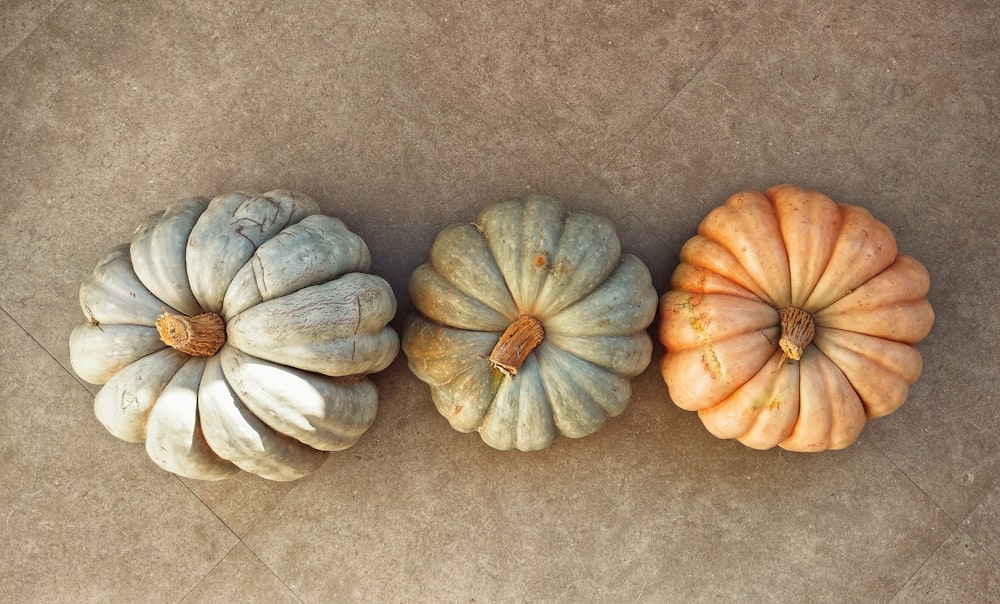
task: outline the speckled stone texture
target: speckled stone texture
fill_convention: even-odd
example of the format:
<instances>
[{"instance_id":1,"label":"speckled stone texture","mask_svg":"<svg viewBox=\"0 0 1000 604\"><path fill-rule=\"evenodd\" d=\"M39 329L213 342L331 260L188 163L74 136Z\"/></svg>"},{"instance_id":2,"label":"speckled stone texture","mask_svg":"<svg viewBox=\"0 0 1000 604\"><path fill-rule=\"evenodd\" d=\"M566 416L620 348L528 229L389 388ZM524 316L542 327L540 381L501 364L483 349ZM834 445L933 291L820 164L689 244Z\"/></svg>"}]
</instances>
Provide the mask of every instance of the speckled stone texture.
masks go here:
<instances>
[{"instance_id":1,"label":"speckled stone texture","mask_svg":"<svg viewBox=\"0 0 1000 604\"><path fill-rule=\"evenodd\" d=\"M0 3L0 540L0 602L1000 602L1000 353L1000 321L993 310L1000 270L997 230L1000 218L1000 5L987 1L822 3L781 0L642 2L441 2L434 0L373 0L369 2L14 2ZM814 455L754 450L709 435L695 416L672 405L655 364L635 381L632 404L594 435L529 454L493 451L475 435L453 432L401 357L374 380L381 393L379 418L356 447L333 455L316 474L293 483L272 483L247 475L216 484L181 479L157 469L140 446L114 440L92 416L93 387L69 370L68 335L83 316L77 304L78 284L112 245L127 241L141 219L179 198L247 189L289 188L307 193L369 243L374 271L389 280L400 300L396 328L412 310L405 284L443 226L468 219L495 198L541 192L614 220L625 250L646 261L660 294L666 290L680 247L707 212L738 190L791 181L868 208L931 273L936 326L920 345L925 371L898 412L868 424L859 441L844 451Z\"/></svg>"}]
</instances>

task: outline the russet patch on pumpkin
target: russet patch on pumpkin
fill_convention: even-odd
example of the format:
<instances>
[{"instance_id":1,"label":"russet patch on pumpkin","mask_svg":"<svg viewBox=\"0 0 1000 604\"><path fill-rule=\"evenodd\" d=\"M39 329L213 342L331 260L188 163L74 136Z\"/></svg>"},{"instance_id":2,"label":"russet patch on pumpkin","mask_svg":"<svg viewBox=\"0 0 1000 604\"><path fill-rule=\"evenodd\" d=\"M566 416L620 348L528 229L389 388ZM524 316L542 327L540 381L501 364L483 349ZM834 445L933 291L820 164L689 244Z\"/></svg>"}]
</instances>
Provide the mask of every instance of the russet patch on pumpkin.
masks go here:
<instances>
[{"instance_id":1,"label":"russet patch on pumpkin","mask_svg":"<svg viewBox=\"0 0 1000 604\"><path fill-rule=\"evenodd\" d=\"M653 343L645 330L655 317L656 297L647 268L637 257L621 253L620 243L609 220L584 212L567 214L556 200L538 195L527 198L502 200L484 207L471 225L452 225L440 233L430 251L430 261L416 269L410 281L410 295L419 313L408 320L402 345L412 371L429 386L435 406L457 431L477 431L485 443L497 449L535 450L549 446L559 434L578 438L595 432L607 418L620 414L632 394L629 380L649 366Z\"/></svg>"},{"instance_id":2,"label":"russet patch on pumpkin","mask_svg":"<svg viewBox=\"0 0 1000 604\"><path fill-rule=\"evenodd\" d=\"M750 447L813 451L844 448L855 441L867 418L886 416L901 405L922 370L919 352L913 346L928 334L935 316L926 298L930 276L918 261L898 253L892 232L862 207L834 202L821 193L790 185L779 185L762 192L740 191L702 220L697 234L684 245L668 292L661 297L659 337L665 348L661 369L672 400L683 409L696 410L706 427L719 438L736 438Z\"/></svg>"}]
</instances>

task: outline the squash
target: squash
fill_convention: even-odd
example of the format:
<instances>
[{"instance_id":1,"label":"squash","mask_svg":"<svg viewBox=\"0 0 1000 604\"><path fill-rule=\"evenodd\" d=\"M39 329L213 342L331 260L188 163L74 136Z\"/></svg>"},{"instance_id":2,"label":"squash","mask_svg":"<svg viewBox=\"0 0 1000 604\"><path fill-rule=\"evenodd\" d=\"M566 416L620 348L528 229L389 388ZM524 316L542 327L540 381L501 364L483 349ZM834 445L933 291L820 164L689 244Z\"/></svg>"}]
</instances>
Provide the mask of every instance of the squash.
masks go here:
<instances>
[{"instance_id":1,"label":"squash","mask_svg":"<svg viewBox=\"0 0 1000 604\"><path fill-rule=\"evenodd\" d=\"M718 438L733 439L758 450L777 446L797 452L845 448L857 439L867 419L888 415L903 403L922 370L922 357L914 345L928 335L935 315L926 298L930 283L928 271L915 259L899 253L891 230L862 207L835 202L819 192L784 183L766 190L738 192L704 218L696 235L683 246L669 292L661 297L659 337L665 349L660 368L671 398L680 408L697 411L705 427Z\"/></svg>"},{"instance_id":2,"label":"squash","mask_svg":"<svg viewBox=\"0 0 1000 604\"><path fill-rule=\"evenodd\" d=\"M463 432L478 431L483 441L496 449L538 450L549 446L558 434L575 438L594 433L607 418L622 413L631 397L630 378L642 372L650 362L653 341L646 330L655 317L657 297L647 268L637 257L623 253L612 223L604 218L584 212L567 214L556 200L538 194L523 199L506 199L485 207L473 224L453 224L439 233L431 247L429 261L415 269L408 286L418 313L407 319L402 346L413 374L430 386L433 403L454 429Z\"/></svg>"},{"instance_id":3,"label":"squash","mask_svg":"<svg viewBox=\"0 0 1000 604\"><path fill-rule=\"evenodd\" d=\"M227 478L242 470L273 480L293 480L318 469L330 452L351 447L374 421L378 392L366 376L386 368L399 352L398 336L387 324L395 314L397 301L384 279L367 273L371 259L366 243L337 219L321 214L317 203L304 195L278 190L259 195L239 192L208 199L199 197L182 200L149 217L136 231L130 244L115 246L82 283L79 302L88 320L74 329L70 338L71 365L80 378L102 386L95 398L95 416L114 436L129 442L144 442L149 457L163 469L185 477L207 480Z\"/></svg>"}]
</instances>

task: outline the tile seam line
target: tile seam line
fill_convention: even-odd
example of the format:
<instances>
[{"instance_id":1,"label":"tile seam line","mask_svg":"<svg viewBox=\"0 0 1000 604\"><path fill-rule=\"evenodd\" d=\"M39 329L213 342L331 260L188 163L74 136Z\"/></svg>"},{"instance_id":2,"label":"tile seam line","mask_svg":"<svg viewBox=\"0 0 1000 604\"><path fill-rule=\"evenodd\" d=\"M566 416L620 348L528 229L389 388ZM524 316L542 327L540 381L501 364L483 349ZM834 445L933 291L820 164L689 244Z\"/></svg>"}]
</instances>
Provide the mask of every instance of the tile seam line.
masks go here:
<instances>
[{"instance_id":1,"label":"tile seam line","mask_svg":"<svg viewBox=\"0 0 1000 604\"><path fill-rule=\"evenodd\" d=\"M92 398L93 394L87 389L86 385L73 371L68 368L61 362L18 321L7 309L0 305L0 311L8 318L33 342L53 361L76 382L88 397Z\"/></svg>"},{"instance_id":2,"label":"tile seam line","mask_svg":"<svg viewBox=\"0 0 1000 604\"><path fill-rule=\"evenodd\" d=\"M206 578L219 567L226 558L240 545L241 541L236 542L232 547L223 554L215 564L203 575L196 581L195 581L187 592L177 600L179 604L185 602L199 585L203 583Z\"/></svg>"},{"instance_id":3,"label":"tile seam line","mask_svg":"<svg viewBox=\"0 0 1000 604\"><path fill-rule=\"evenodd\" d=\"M654 112L652 116L620 147L604 165L599 168L588 185L601 176L614 161L641 135L648 129L651 124L659 118L694 81L698 79L707 67L713 63L718 57L732 42L738 32L743 30L763 9L763 4L744 20L716 50L668 100L664 105Z\"/></svg>"},{"instance_id":4,"label":"tile seam line","mask_svg":"<svg viewBox=\"0 0 1000 604\"><path fill-rule=\"evenodd\" d=\"M928 565L931 560L944 546L947 541L958 533L961 533L970 538L975 543L979 545L970 535L959 526L955 526L953 530L947 534L941 542L930 553L927 557L906 579L887 601L890 603L895 602L900 593L908 586L924 567ZM993 559L988 552L986 552L989 557ZM979 547L985 551L980 544Z\"/></svg>"},{"instance_id":5,"label":"tile seam line","mask_svg":"<svg viewBox=\"0 0 1000 604\"><path fill-rule=\"evenodd\" d=\"M22 37L14 47L13 47L0 58L0 65L5 64L9 57L14 54L26 43L28 39L32 38L39 29L47 22L51 19L53 15L61 9L69 0L63 0L42 19L37 24L28 34Z\"/></svg>"},{"instance_id":6,"label":"tile seam line","mask_svg":"<svg viewBox=\"0 0 1000 604\"><path fill-rule=\"evenodd\" d=\"M178 604L183 604L200 585L241 545L247 548L251 555L279 581L299 602L305 602L271 567L264 563L254 550L253 550L240 538L238 542L233 545L202 577L198 579L186 593L178 600Z\"/></svg>"},{"instance_id":7,"label":"tile seam line","mask_svg":"<svg viewBox=\"0 0 1000 604\"><path fill-rule=\"evenodd\" d=\"M564 152L577 164L584 170L588 177L580 189L581 192L598 175L578 157L564 145L562 141L551 132L535 115L495 78L491 72L474 59L471 66L483 75L512 102L516 105L520 112L538 127ZM439 25L438 20L419 0L411 0L412 4L416 5L425 15L433 21L443 37L450 38L449 32ZM579 192L570 199L574 200L579 196Z\"/></svg>"},{"instance_id":8,"label":"tile seam line","mask_svg":"<svg viewBox=\"0 0 1000 604\"><path fill-rule=\"evenodd\" d=\"M739 31L743 29L763 10L763 6L761 6L745 19L724 42L667 101L664 105L654 112L652 116L611 156L606 163L597 170L572 199L574 202L586 188L596 182L612 163L659 118L694 81L698 79L705 69L714 62L723 50L728 47ZM654 238L670 249L669 245L653 227L643 220L630 204L626 204L625 209L652 234ZM587 173L591 173L588 168Z\"/></svg>"},{"instance_id":9,"label":"tile seam line","mask_svg":"<svg viewBox=\"0 0 1000 604\"><path fill-rule=\"evenodd\" d=\"M913 571L900 584L887 601L891 603L897 598L900 593L943 547L946 542L958 531L962 530L959 522L955 520L951 514L944 510L936 500L932 497L876 443L872 445L875 451L910 482L940 513L944 514L951 525L951 529L927 555Z\"/></svg>"}]
</instances>

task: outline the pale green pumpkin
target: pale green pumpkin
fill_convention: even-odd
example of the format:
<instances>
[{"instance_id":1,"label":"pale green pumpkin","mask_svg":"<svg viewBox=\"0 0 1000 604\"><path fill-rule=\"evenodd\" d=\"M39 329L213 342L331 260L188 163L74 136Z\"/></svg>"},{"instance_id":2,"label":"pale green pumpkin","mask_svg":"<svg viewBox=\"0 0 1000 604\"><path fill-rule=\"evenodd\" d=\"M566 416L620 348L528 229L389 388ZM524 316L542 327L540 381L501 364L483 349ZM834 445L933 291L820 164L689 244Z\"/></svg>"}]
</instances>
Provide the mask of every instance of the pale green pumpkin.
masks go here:
<instances>
[{"instance_id":1,"label":"pale green pumpkin","mask_svg":"<svg viewBox=\"0 0 1000 604\"><path fill-rule=\"evenodd\" d=\"M212 480L230 477L241 469L274 480L293 480L316 470L330 452L353 446L373 421L377 407L377 390L364 376L388 367L398 352L398 337L388 325L397 307L391 288L382 278L367 273L371 260L366 244L337 219L320 214L318 204L304 195L274 191L260 195L241 193L181 200L139 226L130 244L115 247L82 283L79 301L89 321L75 328L69 341L73 369L86 381L104 385L95 398L95 415L114 436L130 442L144 442L150 458L164 469L191 478Z\"/></svg>"},{"instance_id":2,"label":"pale green pumpkin","mask_svg":"<svg viewBox=\"0 0 1000 604\"><path fill-rule=\"evenodd\" d=\"M549 446L559 434L575 438L591 434L609 418L623 412L631 396L630 379L643 371L650 362L652 343L646 330L655 316L657 297L647 268L637 257L623 253L611 221L585 212L567 214L556 200L538 195L523 199L504 200L486 207L472 224L455 224L443 230L432 245L429 261L417 268L410 280L410 294L420 315L409 318L404 332L403 349L412 372L429 385L434 403L454 429L464 432L478 431L484 442L497 449L535 450Z\"/></svg>"}]
</instances>

